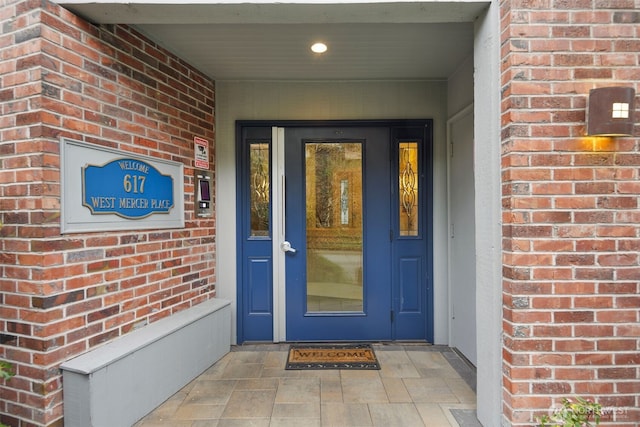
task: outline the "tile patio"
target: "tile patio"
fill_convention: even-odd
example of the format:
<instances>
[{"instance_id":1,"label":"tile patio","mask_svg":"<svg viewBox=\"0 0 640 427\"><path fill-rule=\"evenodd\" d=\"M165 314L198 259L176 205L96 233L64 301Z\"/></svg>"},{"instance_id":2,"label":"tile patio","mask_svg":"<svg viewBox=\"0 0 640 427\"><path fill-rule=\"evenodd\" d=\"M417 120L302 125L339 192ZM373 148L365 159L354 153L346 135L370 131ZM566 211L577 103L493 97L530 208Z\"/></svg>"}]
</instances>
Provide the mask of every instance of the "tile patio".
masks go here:
<instances>
[{"instance_id":1,"label":"tile patio","mask_svg":"<svg viewBox=\"0 0 640 427\"><path fill-rule=\"evenodd\" d=\"M325 370L293 371L284 369L288 348L287 344L265 344L234 346L231 352L137 423L134 427L254 427L375 427L471 427L480 425L475 418L475 371L453 351L446 347L421 344L373 344L382 369L371 371Z\"/></svg>"}]
</instances>

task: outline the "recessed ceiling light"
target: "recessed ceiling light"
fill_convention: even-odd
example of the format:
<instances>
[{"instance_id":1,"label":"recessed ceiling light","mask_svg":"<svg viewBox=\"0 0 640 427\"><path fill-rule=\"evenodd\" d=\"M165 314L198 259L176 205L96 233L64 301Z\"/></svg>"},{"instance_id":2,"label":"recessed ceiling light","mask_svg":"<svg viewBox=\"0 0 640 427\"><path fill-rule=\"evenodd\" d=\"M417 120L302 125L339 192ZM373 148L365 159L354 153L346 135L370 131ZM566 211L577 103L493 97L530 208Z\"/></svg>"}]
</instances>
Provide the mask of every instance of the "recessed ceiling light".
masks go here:
<instances>
[{"instance_id":1,"label":"recessed ceiling light","mask_svg":"<svg viewBox=\"0 0 640 427\"><path fill-rule=\"evenodd\" d=\"M315 53L323 53L327 51L327 45L321 42L317 42L319 43L315 43L311 46L311 50Z\"/></svg>"}]
</instances>

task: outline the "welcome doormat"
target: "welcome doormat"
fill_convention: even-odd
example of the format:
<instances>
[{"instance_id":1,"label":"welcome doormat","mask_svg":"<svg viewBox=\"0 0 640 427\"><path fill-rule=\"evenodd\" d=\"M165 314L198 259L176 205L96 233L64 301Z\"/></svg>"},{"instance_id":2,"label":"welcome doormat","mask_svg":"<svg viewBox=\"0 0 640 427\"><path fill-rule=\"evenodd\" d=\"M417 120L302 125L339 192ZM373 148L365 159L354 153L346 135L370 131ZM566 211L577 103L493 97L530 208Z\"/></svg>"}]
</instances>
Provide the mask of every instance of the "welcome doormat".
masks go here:
<instances>
[{"instance_id":1,"label":"welcome doormat","mask_svg":"<svg viewBox=\"0 0 640 427\"><path fill-rule=\"evenodd\" d=\"M373 350L370 344L292 344L289 349L286 370L322 369L340 369L379 370L380 366Z\"/></svg>"}]
</instances>

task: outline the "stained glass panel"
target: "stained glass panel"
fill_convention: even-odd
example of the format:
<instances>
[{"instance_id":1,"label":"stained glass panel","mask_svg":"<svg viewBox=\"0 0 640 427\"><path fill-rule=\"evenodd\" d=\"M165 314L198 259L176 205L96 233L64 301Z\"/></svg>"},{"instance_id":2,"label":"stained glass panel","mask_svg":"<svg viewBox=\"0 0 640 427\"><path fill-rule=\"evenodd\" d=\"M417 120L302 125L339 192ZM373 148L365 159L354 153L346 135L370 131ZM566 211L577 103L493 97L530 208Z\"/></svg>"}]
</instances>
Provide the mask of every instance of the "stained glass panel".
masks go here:
<instances>
[{"instance_id":1,"label":"stained glass panel","mask_svg":"<svg viewBox=\"0 0 640 427\"><path fill-rule=\"evenodd\" d=\"M419 192L418 183L418 142L401 142L399 145L399 175L398 179L399 183L399 223L400 236L418 236L418 220L419 216L418 207L418 196Z\"/></svg>"},{"instance_id":2,"label":"stained glass panel","mask_svg":"<svg viewBox=\"0 0 640 427\"><path fill-rule=\"evenodd\" d=\"M263 142L250 143L250 221L251 237L265 237L269 236L270 204L270 188L269 184L270 180L269 143Z\"/></svg>"}]
</instances>

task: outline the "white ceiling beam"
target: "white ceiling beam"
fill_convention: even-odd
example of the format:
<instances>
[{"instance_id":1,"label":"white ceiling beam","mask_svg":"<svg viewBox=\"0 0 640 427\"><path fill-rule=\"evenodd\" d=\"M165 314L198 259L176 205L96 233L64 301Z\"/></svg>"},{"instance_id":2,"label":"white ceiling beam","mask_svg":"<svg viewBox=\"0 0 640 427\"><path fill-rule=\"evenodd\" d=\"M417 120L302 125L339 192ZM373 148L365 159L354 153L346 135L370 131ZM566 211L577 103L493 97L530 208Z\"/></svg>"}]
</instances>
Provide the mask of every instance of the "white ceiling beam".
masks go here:
<instances>
[{"instance_id":1,"label":"white ceiling beam","mask_svg":"<svg viewBox=\"0 0 640 427\"><path fill-rule=\"evenodd\" d=\"M426 2L406 1L402 0L381 2L375 1L328 2L319 0L315 2L258 2L248 3L238 0L211 2L191 0L187 3L159 0L151 1L135 1L93 0L89 2L85 0L60 0L59 4L90 21L99 24L248 24L256 23L269 24L300 23L415 23L472 22L489 4L490 0L438 0Z\"/></svg>"}]
</instances>

